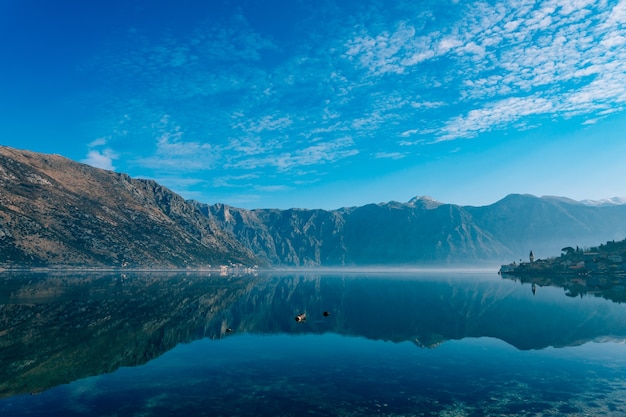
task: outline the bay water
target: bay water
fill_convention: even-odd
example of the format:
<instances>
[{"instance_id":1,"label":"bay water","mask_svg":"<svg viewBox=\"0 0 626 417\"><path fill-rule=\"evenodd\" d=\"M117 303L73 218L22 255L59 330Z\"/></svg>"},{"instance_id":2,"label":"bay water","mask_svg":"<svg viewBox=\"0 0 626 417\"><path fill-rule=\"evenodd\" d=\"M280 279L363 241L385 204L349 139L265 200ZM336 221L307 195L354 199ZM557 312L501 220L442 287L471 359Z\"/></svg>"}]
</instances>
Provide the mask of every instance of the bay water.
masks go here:
<instances>
[{"instance_id":1,"label":"bay water","mask_svg":"<svg viewBox=\"0 0 626 417\"><path fill-rule=\"evenodd\" d=\"M345 416L626 415L626 290L619 278L541 277L526 279L499 276L494 270L415 270L233 272L225 275L214 272L81 272L71 271L5 272L0 275L0 416Z\"/></svg>"}]
</instances>

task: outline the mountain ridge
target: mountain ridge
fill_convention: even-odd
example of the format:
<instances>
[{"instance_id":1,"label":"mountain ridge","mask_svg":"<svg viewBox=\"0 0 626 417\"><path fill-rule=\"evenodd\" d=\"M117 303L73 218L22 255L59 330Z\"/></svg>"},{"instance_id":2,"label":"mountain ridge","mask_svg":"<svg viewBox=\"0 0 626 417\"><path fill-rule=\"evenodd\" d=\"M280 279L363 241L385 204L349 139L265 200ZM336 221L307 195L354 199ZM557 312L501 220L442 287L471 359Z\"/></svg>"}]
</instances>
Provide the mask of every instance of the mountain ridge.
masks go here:
<instances>
[{"instance_id":1,"label":"mountain ridge","mask_svg":"<svg viewBox=\"0 0 626 417\"><path fill-rule=\"evenodd\" d=\"M611 204L587 204L562 197L539 197L521 194L511 194L488 206L463 206L440 202L426 196L417 196L406 202L395 201L329 210L317 209L242 209L219 203L211 205L183 198L152 180L134 179L126 174L99 169L55 155L41 154L0 146L0 267L58 266L192 268L234 264L289 267L393 265L498 264L524 257L532 249L537 257L556 255L563 246L592 246L604 241L626 237L626 206L614 197Z\"/></svg>"},{"instance_id":2,"label":"mountain ridge","mask_svg":"<svg viewBox=\"0 0 626 417\"><path fill-rule=\"evenodd\" d=\"M201 267L216 263L242 262L254 263L256 257L217 227L179 196L152 180L134 179L127 175L95 168L55 155L45 155L0 146L0 264L7 266L98 266L172 268Z\"/></svg>"},{"instance_id":3,"label":"mountain ridge","mask_svg":"<svg viewBox=\"0 0 626 417\"><path fill-rule=\"evenodd\" d=\"M395 202L372 204L356 207L346 207L335 210L278 209L241 209L221 204L201 205L201 211L231 232L252 251L272 264L303 266L325 265L330 266L400 264L440 264L487 263L503 259L516 259L527 254L532 248L539 256L551 256L557 254L561 247L575 244L591 246L606 240L621 239L626 235L626 228L621 220L626 217L626 205L599 206L582 204L565 198L559 199L520 194L511 194L488 206L461 206L436 202L425 205L415 204L419 197L404 203ZM319 231L330 222L336 226L325 239ZM224 212L228 212L229 219L240 218L246 220L238 223L225 221Z\"/></svg>"}]
</instances>

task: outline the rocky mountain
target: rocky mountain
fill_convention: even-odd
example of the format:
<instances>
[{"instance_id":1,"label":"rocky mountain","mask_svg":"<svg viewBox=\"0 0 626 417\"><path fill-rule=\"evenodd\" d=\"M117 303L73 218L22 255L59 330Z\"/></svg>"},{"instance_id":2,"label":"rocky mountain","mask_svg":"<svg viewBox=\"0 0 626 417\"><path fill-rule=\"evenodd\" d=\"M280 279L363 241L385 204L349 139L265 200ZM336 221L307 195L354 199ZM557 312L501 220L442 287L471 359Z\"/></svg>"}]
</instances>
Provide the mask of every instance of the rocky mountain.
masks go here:
<instances>
[{"instance_id":1,"label":"rocky mountain","mask_svg":"<svg viewBox=\"0 0 626 417\"><path fill-rule=\"evenodd\" d=\"M532 248L537 258L558 255L562 246L591 246L609 240L620 240L626 237L626 205L615 199L597 205L556 197L537 197L529 195L511 195L491 205L479 207L444 204L427 197L417 197L407 202L391 202L330 210L308 209L243 209L220 204L210 205L186 200L151 180L133 179L127 175L99 169L71 161L58 155L45 155L0 146L0 266L85 266L175 268L197 268L209 265L233 263L296 267L328 266L504 263L526 257Z\"/></svg>"},{"instance_id":2,"label":"rocky mountain","mask_svg":"<svg viewBox=\"0 0 626 417\"><path fill-rule=\"evenodd\" d=\"M560 197L537 197L530 195L510 195L491 205L483 207L465 207L479 226L488 229L494 238L506 245L510 250L527 260L528 253L532 248L536 257L559 256L561 248L572 245L584 247L594 246L604 241L625 239L626 235L626 205L592 205Z\"/></svg>"},{"instance_id":3,"label":"rocky mountain","mask_svg":"<svg viewBox=\"0 0 626 417\"><path fill-rule=\"evenodd\" d=\"M150 180L133 179L126 175L87 166L56 155L45 155L0 146L0 265L9 266L85 266L173 268L200 267L218 263L238 262L252 264L256 262L255 256L236 240L178 195Z\"/></svg>"},{"instance_id":4,"label":"rocky mountain","mask_svg":"<svg viewBox=\"0 0 626 417\"><path fill-rule=\"evenodd\" d=\"M233 235L260 258L274 265L316 266L407 264L469 264L526 258L531 248L537 256L557 256L562 247L573 245L593 245L610 239L623 239L626 235L626 205L592 205L555 197L537 197L529 195L510 195L491 205L480 207L462 206L440 203L426 197L415 198L406 203L393 202L332 210L246 210L218 204L210 206L195 203L204 214Z\"/></svg>"},{"instance_id":5,"label":"rocky mountain","mask_svg":"<svg viewBox=\"0 0 626 417\"><path fill-rule=\"evenodd\" d=\"M286 210L245 210L218 204L210 206L198 204L201 211L235 236L260 258L274 265L316 266L369 265L451 262L472 259L494 259L512 255L508 249L474 224L469 214L459 206L445 205L422 199L414 199L407 203L374 204L331 211L294 209Z\"/></svg>"}]
</instances>

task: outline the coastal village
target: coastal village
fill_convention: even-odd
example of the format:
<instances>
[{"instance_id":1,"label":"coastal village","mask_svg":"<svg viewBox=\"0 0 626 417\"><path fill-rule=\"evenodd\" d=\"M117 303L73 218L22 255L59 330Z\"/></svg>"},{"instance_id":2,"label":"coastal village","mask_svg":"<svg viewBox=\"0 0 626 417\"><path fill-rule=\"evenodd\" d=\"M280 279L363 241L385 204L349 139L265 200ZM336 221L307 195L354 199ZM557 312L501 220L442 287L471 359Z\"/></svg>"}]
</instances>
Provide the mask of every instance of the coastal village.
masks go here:
<instances>
[{"instance_id":1,"label":"coastal village","mask_svg":"<svg viewBox=\"0 0 626 417\"><path fill-rule=\"evenodd\" d=\"M534 296L538 288L551 286L564 288L566 296L575 297L582 297L586 295L600 297L620 303L626 302L626 240L618 242L611 241L597 247L586 249L567 247L562 249L562 254L558 257L546 259L535 259L532 249L529 254L529 261L502 265L499 274L504 278L531 284L531 289Z\"/></svg>"},{"instance_id":2,"label":"coastal village","mask_svg":"<svg viewBox=\"0 0 626 417\"><path fill-rule=\"evenodd\" d=\"M604 275L626 277L626 239L618 242L610 241L597 247L587 249L568 247L561 249L562 253L559 257L544 259L535 259L534 254L530 250L528 262L513 263L501 266L499 274L522 275L551 275L556 274L581 276Z\"/></svg>"}]
</instances>

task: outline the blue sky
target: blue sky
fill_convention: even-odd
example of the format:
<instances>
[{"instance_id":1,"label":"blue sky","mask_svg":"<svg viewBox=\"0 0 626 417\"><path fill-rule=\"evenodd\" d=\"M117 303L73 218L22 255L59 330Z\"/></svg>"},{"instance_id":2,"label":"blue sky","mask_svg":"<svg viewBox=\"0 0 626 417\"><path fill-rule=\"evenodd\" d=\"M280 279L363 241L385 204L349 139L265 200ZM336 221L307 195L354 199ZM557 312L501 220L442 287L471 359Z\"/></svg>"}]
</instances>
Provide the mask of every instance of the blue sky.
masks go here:
<instances>
[{"instance_id":1,"label":"blue sky","mask_svg":"<svg viewBox=\"0 0 626 417\"><path fill-rule=\"evenodd\" d=\"M0 144L40 152L55 153L95 166L155 180L187 198L211 204L220 202L247 208L334 208L395 200L402 201L421 195L460 205L488 205L511 193L566 196L578 200L626 196L626 0L388 1L371 0L351 1L246 0L232 1L94 1L0 0Z\"/></svg>"}]
</instances>

